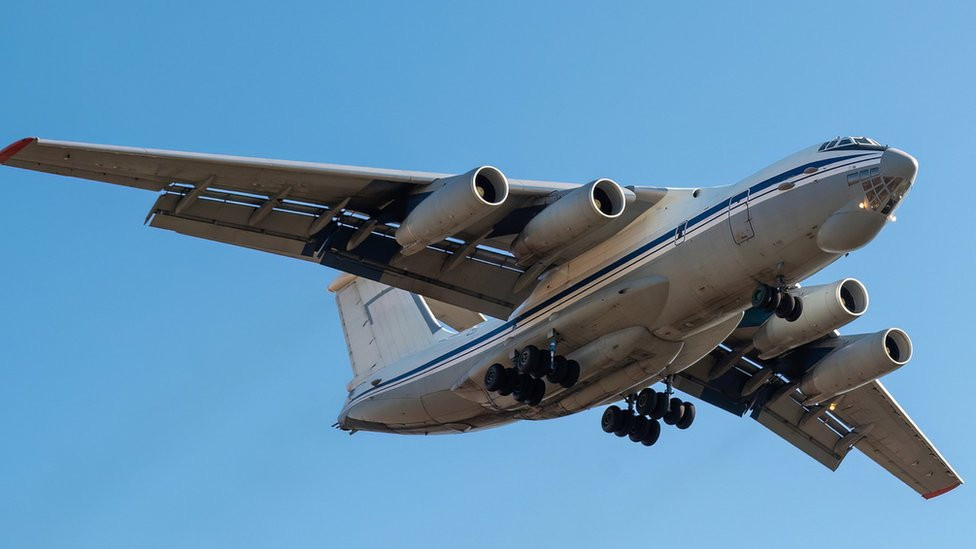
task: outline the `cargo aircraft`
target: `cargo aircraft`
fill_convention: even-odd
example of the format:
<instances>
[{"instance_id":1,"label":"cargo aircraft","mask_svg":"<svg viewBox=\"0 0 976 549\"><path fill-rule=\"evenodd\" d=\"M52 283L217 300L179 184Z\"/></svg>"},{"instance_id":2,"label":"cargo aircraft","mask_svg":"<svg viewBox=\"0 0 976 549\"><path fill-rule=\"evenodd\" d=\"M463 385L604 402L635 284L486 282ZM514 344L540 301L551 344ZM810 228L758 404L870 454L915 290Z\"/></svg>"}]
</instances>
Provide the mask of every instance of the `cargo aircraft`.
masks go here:
<instances>
[{"instance_id":1,"label":"cargo aircraft","mask_svg":"<svg viewBox=\"0 0 976 549\"><path fill-rule=\"evenodd\" d=\"M151 226L321 264L345 272L332 283L354 373L336 427L345 430L413 434L460 433L521 420L543 420L607 405L600 422L604 431L649 447L656 443L663 429L687 429L695 419L695 405L676 395L683 394L741 416L747 415L832 470L855 447L927 499L945 493L963 482L878 379L910 361L913 347L907 333L895 327L870 334L842 335L836 330L865 313L870 300L863 284L852 278L814 287L798 284L840 257L869 243L890 220L916 179L917 163L911 155L864 137L839 137L800 151L732 185L704 188L669 188L620 184L606 177L583 184L509 179L496 167L479 166L459 176L78 143L26 138L0 151L0 164L135 187L159 193L146 219Z\"/></svg>"}]
</instances>

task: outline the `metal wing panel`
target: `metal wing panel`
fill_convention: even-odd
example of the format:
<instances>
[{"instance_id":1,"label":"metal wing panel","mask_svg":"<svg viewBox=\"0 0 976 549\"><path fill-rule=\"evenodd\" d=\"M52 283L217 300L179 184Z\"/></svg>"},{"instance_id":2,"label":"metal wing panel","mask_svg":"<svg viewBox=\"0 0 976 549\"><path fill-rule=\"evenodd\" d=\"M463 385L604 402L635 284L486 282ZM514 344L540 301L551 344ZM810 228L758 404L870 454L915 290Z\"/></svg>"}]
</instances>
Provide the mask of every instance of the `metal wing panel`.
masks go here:
<instances>
[{"instance_id":1,"label":"metal wing panel","mask_svg":"<svg viewBox=\"0 0 976 549\"><path fill-rule=\"evenodd\" d=\"M529 266L519 266L507 251L512 237L546 204L579 184L518 180L509 180L511 196L504 208L456 236L462 240L448 239L412 256L403 256L391 236L411 206L430 190L428 185L445 174L365 168L337 165L69 142L30 138L17 141L0 152L0 164L32 170L124 185L162 193L146 220L153 226L195 236L316 262L495 317L506 317L530 292L532 284L523 284L542 272L531 272L518 287L516 283Z\"/></svg>"},{"instance_id":2,"label":"metal wing panel","mask_svg":"<svg viewBox=\"0 0 976 549\"><path fill-rule=\"evenodd\" d=\"M735 360L732 367L715 377L716 365L731 352L722 346L679 374L674 382L676 388L737 415L742 415L750 409L752 418L833 471L837 468L852 448L857 448L888 471L928 499L942 494L960 485L963 481L880 382L876 381L834 399L832 406L805 406L801 404L804 398L793 383L779 375L769 376L757 390L750 389L753 380L759 381L776 363L765 363L751 356Z\"/></svg>"},{"instance_id":3,"label":"metal wing panel","mask_svg":"<svg viewBox=\"0 0 976 549\"><path fill-rule=\"evenodd\" d=\"M374 181L413 186L425 185L450 174L371 168L300 161L294 161L83 143L32 138L19 141L4 149L0 163L15 167L160 191L173 182L196 184L214 177L219 187L260 194L273 194L290 187L289 197L333 203L348 197L358 196ZM574 188L580 184L516 180L510 180L510 193L520 197L537 197Z\"/></svg>"},{"instance_id":4,"label":"metal wing panel","mask_svg":"<svg viewBox=\"0 0 976 549\"><path fill-rule=\"evenodd\" d=\"M346 248L363 221L344 217L342 221L332 225L309 244L303 254L317 256L321 264L362 277L498 318L506 318L528 294L528 290L514 293L513 288L522 272L513 266L513 258L504 254L479 248L448 269L448 262L465 246L447 241L408 256L399 253L400 248L392 236L393 229L385 226L377 226L374 231L352 250Z\"/></svg>"},{"instance_id":5,"label":"metal wing panel","mask_svg":"<svg viewBox=\"0 0 976 549\"><path fill-rule=\"evenodd\" d=\"M188 235L269 252L317 263L469 309L502 318L506 317L525 295L512 293L512 289L521 272L511 266L514 258L498 252L476 249L449 269L444 267L463 245L447 241L410 256L403 256L392 236L394 229L387 225L375 225L358 246L348 249L349 240L368 222L359 214L326 211L316 216L314 207L286 203L270 210L258 222L253 222L263 200L235 195L231 199L219 199L219 193L208 193L176 213L184 195L164 192L157 200L150 215L150 225ZM314 236L308 230L324 215L334 219Z\"/></svg>"},{"instance_id":6,"label":"metal wing panel","mask_svg":"<svg viewBox=\"0 0 976 549\"><path fill-rule=\"evenodd\" d=\"M845 395L833 414L850 425L854 425L866 435L854 445L873 460L928 499L946 492L960 485L963 481L903 409L879 381L875 381Z\"/></svg>"},{"instance_id":7,"label":"metal wing panel","mask_svg":"<svg viewBox=\"0 0 976 549\"><path fill-rule=\"evenodd\" d=\"M221 155L34 139L13 152L4 164L10 166L160 191L173 182L198 184L213 178L215 186L249 193L273 195L288 187L290 197L328 203L359 195L374 181L383 181L389 184L424 185L444 176L443 174L367 168L317 163L266 159Z\"/></svg>"}]
</instances>

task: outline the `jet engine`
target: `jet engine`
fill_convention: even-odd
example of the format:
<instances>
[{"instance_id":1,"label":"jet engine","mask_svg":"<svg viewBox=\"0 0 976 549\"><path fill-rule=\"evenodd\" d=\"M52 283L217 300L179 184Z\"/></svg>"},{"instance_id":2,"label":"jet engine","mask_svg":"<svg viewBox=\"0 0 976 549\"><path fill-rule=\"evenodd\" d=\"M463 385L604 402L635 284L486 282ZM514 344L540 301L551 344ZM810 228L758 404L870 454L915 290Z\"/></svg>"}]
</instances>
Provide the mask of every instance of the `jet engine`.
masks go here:
<instances>
[{"instance_id":1,"label":"jet engine","mask_svg":"<svg viewBox=\"0 0 976 549\"><path fill-rule=\"evenodd\" d=\"M463 230L486 216L504 203L509 193L508 181L502 172L491 166L483 166L463 174L440 179L434 184L439 186L412 210L394 234L405 255L410 255Z\"/></svg>"},{"instance_id":2,"label":"jet engine","mask_svg":"<svg viewBox=\"0 0 976 549\"><path fill-rule=\"evenodd\" d=\"M622 188L615 182L609 179L599 179L569 192L544 209L529 222L513 243L513 250L517 258L523 258L547 253L571 242L597 227L601 226L621 215L624 210L626 198Z\"/></svg>"},{"instance_id":3,"label":"jet engine","mask_svg":"<svg viewBox=\"0 0 976 549\"><path fill-rule=\"evenodd\" d=\"M799 388L808 397L804 405L819 403L838 395L849 392L901 367L912 358L912 345L909 337L903 330L892 328L875 333L847 337L848 343L836 349L815 364L801 379Z\"/></svg>"},{"instance_id":4,"label":"jet engine","mask_svg":"<svg viewBox=\"0 0 976 549\"><path fill-rule=\"evenodd\" d=\"M856 319L867 310L869 300L867 290L861 282L851 277L831 284L814 286L803 288L791 293L802 298L803 307L799 318L793 323L777 316L771 316L754 335L753 342L760 358L765 359L771 358L820 338Z\"/></svg>"}]
</instances>

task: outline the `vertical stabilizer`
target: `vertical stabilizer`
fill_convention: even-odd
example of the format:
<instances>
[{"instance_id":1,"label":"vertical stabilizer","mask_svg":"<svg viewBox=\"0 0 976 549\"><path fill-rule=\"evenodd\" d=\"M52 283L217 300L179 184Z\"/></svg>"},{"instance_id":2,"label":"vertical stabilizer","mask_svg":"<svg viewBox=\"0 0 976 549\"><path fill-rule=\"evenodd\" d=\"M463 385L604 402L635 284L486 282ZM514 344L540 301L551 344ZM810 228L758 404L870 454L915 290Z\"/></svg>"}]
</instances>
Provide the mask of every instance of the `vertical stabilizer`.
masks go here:
<instances>
[{"instance_id":1,"label":"vertical stabilizer","mask_svg":"<svg viewBox=\"0 0 976 549\"><path fill-rule=\"evenodd\" d=\"M329 290L336 294L336 300L354 375L352 386L376 369L391 363L404 356L420 350L434 343L441 328L423 299L419 295L344 273L329 285Z\"/></svg>"}]
</instances>

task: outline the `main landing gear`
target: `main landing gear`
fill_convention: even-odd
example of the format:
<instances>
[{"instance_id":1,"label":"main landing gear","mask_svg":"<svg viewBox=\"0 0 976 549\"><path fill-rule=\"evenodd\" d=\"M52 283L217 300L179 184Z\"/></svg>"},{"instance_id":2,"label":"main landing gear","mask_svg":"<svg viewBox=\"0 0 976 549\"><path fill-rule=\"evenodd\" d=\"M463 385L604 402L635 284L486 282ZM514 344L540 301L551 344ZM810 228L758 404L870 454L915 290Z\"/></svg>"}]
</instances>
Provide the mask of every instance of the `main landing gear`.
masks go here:
<instances>
[{"instance_id":1,"label":"main landing gear","mask_svg":"<svg viewBox=\"0 0 976 549\"><path fill-rule=\"evenodd\" d=\"M661 426L659 420L683 430L691 426L695 418L695 408L693 404L672 396L673 392L669 381L666 391L659 393L650 388L645 388L635 395L629 395L626 399L627 407L626 411L615 405L608 406L601 419L601 426L604 431L620 437L628 436L631 441L650 446L657 442L661 432Z\"/></svg>"},{"instance_id":2,"label":"main landing gear","mask_svg":"<svg viewBox=\"0 0 976 549\"><path fill-rule=\"evenodd\" d=\"M572 387L579 380L580 366L575 360L568 360L563 356L555 354L555 338L552 338L549 351L543 351L533 345L528 345L516 353L512 361L513 367L507 368L497 363L489 367L485 374L484 382L487 390L503 396L513 395L516 401L532 406L538 405L545 396L546 382L566 388Z\"/></svg>"},{"instance_id":3,"label":"main landing gear","mask_svg":"<svg viewBox=\"0 0 976 549\"><path fill-rule=\"evenodd\" d=\"M777 316L791 322L796 321L802 313L803 307L803 303L800 297L789 294L784 287L774 287L764 284L760 284L754 291L752 295L752 306L766 311L773 312Z\"/></svg>"}]
</instances>

